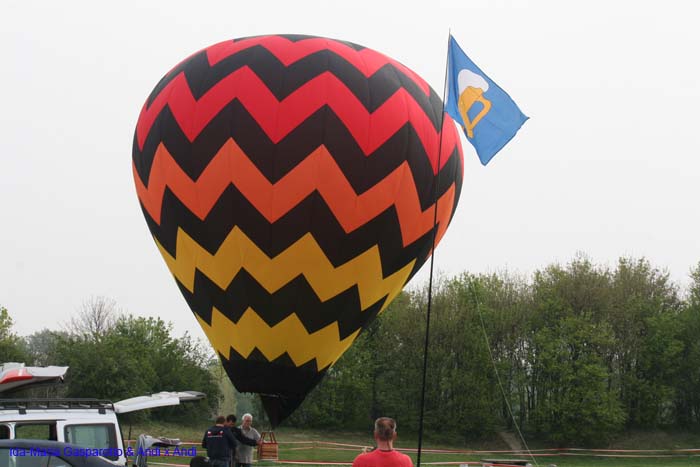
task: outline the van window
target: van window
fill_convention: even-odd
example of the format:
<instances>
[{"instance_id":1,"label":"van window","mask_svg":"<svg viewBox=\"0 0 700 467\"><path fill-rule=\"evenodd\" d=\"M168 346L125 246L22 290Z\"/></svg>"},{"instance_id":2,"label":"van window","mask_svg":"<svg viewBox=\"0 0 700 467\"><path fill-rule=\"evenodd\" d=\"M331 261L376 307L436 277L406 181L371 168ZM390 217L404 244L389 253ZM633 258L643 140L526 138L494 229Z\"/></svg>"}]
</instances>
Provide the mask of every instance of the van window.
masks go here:
<instances>
[{"instance_id":1,"label":"van window","mask_svg":"<svg viewBox=\"0 0 700 467\"><path fill-rule=\"evenodd\" d=\"M52 456L32 456L27 453L23 456L19 456L15 453L11 453L10 449L4 448L0 448L0 464L4 467L71 467L64 459Z\"/></svg>"},{"instance_id":2,"label":"van window","mask_svg":"<svg viewBox=\"0 0 700 467\"><path fill-rule=\"evenodd\" d=\"M25 423L15 425L15 439L29 439L52 440L57 440L56 433L56 422L40 422L36 423Z\"/></svg>"},{"instance_id":3,"label":"van window","mask_svg":"<svg viewBox=\"0 0 700 467\"><path fill-rule=\"evenodd\" d=\"M116 454L117 443L116 432L114 424L75 424L65 426L65 441L82 447L102 449L112 448ZM118 456L104 456L111 460L117 460Z\"/></svg>"},{"instance_id":4,"label":"van window","mask_svg":"<svg viewBox=\"0 0 700 467\"><path fill-rule=\"evenodd\" d=\"M10 427L6 425L0 425L0 439L10 439Z\"/></svg>"}]
</instances>

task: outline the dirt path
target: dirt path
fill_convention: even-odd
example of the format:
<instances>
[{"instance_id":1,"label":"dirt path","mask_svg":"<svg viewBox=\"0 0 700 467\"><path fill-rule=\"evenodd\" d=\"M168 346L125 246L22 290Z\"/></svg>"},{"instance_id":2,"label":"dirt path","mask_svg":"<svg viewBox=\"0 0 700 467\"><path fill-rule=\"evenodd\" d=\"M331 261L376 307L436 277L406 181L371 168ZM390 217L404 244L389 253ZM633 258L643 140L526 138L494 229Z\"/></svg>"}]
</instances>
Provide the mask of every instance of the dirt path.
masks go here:
<instances>
[{"instance_id":1,"label":"dirt path","mask_svg":"<svg viewBox=\"0 0 700 467\"><path fill-rule=\"evenodd\" d=\"M499 432L498 434L509 447L512 450L521 450L523 449L519 439L515 434L508 432Z\"/></svg>"}]
</instances>

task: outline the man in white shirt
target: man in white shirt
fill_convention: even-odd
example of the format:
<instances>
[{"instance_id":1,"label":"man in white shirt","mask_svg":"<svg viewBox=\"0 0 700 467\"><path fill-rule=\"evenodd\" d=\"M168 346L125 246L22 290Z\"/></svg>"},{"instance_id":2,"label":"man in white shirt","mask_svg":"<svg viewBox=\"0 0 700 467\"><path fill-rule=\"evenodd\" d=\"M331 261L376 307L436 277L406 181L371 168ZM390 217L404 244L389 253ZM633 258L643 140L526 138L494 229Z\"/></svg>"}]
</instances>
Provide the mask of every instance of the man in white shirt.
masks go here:
<instances>
[{"instance_id":1,"label":"man in white shirt","mask_svg":"<svg viewBox=\"0 0 700 467\"><path fill-rule=\"evenodd\" d=\"M253 447L251 446L240 443L237 447L235 455L235 467L251 467L253 459ZM254 428L252 426L252 422L253 418L251 414L247 413L242 416L242 425L239 427L243 436L259 443L261 436L259 432Z\"/></svg>"}]
</instances>

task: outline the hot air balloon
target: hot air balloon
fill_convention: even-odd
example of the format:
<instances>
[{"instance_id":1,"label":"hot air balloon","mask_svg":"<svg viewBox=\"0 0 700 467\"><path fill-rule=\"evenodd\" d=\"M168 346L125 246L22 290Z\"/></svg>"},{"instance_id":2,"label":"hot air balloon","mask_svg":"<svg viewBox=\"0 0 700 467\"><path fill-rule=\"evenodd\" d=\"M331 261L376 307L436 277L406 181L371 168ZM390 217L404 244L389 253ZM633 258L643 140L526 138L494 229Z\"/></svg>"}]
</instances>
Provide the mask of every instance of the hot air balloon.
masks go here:
<instances>
[{"instance_id":1,"label":"hot air balloon","mask_svg":"<svg viewBox=\"0 0 700 467\"><path fill-rule=\"evenodd\" d=\"M373 319L382 312L432 253L433 232L439 242L454 214L461 188L463 165L460 141L452 120L442 117L442 101L427 83L405 65L366 47L327 38L293 35L272 35L223 41L193 54L166 74L150 94L139 115L133 145L133 174L142 211L156 244L183 295L238 391L259 393L273 427L289 416Z\"/></svg>"}]
</instances>

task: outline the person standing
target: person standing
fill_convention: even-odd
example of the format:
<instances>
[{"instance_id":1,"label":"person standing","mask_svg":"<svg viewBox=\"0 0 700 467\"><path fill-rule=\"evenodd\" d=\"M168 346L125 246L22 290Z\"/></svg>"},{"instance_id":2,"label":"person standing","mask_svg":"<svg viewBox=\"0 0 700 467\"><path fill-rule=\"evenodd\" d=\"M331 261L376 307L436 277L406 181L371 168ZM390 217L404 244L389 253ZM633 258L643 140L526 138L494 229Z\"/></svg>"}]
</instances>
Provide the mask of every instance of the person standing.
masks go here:
<instances>
[{"instance_id":1,"label":"person standing","mask_svg":"<svg viewBox=\"0 0 700 467\"><path fill-rule=\"evenodd\" d=\"M240 444L237 449L235 455L235 467L251 467L253 460L253 451L252 446L249 442L245 444ZM260 441L261 437L260 433L256 429L252 427L253 418L251 414L247 413L242 416L242 423L239 428L243 436L257 445Z\"/></svg>"},{"instance_id":2,"label":"person standing","mask_svg":"<svg viewBox=\"0 0 700 467\"><path fill-rule=\"evenodd\" d=\"M231 461L231 467L234 467L236 460L236 452L243 447L250 446L254 447L257 446L257 440L249 438L242 433L241 428L235 426L236 421L236 417L233 413L226 416L225 426L229 428L237 442L237 446L235 451L232 456Z\"/></svg>"},{"instance_id":3,"label":"person standing","mask_svg":"<svg viewBox=\"0 0 700 467\"><path fill-rule=\"evenodd\" d=\"M352 467L414 467L410 457L394 449L393 443L397 436L395 420L387 417L382 417L375 420L374 433L374 438L377 446L375 450L358 455L353 462Z\"/></svg>"},{"instance_id":4,"label":"person standing","mask_svg":"<svg viewBox=\"0 0 700 467\"><path fill-rule=\"evenodd\" d=\"M207 455L209 458L209 465L212 467L229 467L232 457L232 453L236 448L236 441L230 429L225 426L226 419L222 415L215 419L215 424L205 432L202 442L202 447L207 449Z\"/></svg>"}]
</instances>

